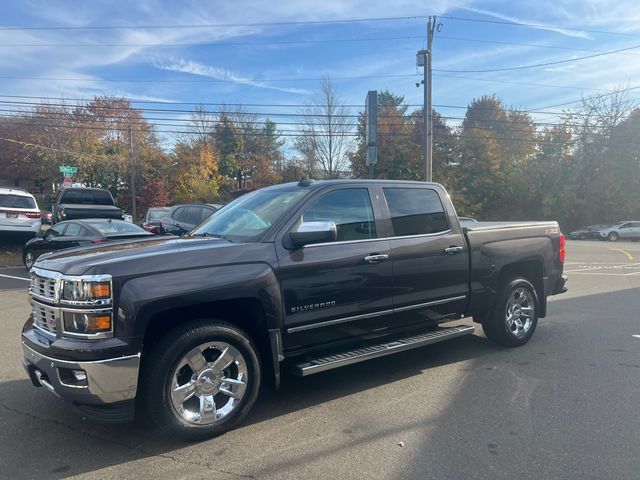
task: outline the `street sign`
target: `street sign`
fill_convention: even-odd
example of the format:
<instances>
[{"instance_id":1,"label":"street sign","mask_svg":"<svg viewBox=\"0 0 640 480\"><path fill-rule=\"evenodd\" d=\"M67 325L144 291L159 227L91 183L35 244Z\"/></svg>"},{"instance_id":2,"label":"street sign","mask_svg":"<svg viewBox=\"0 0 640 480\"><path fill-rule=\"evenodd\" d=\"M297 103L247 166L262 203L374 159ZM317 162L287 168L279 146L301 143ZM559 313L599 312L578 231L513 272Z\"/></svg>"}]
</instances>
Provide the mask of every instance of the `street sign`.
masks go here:
<instances>
[{"instance_id":1,"label":"street sign","mask_svg":"<svg viewBox=\"0 0 640 480\"><path fill-rule=\"evenodd\" d=\"M60 166L59 168L59 172L65 174L65 176L69 177L71 175L69 174L73 174L77 173L77 167L65 166Z\"/></svg>"},{"instance_id":2,"label":"street sign","mask_svg":"<svg viewBox=\"0 0 640 480\"><path fill-rule=\"evenodd\" d=\"M71 178L67 176L64 180L63 183L63 188L68 188L72 187L72 180Z\"/></svg>"}]
</instances>

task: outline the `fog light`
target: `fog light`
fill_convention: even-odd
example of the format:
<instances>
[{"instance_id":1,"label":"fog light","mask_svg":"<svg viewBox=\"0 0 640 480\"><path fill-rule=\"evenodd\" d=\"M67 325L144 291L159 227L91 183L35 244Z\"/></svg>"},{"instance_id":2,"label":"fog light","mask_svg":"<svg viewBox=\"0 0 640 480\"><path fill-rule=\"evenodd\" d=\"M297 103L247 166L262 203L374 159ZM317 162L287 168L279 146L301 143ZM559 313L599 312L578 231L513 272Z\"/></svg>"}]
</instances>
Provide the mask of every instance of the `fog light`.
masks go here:
<instances>
[{"instance_id":1,"label":"fog light","mask_svg":"<svg viewBox=\"0 0 640 480\"><path fill-rule=\"evenodd\" d=\"M85 370L73 370L72 373L77 382L83 383L86 383L87 379Z\"/></svg>"},{"instance_id":2,"label":"fog light","mask_svg":"<svg viewBox=\"0 0 640 480\"><path fill-rule=\"evenodd\" d=\"M80 369L58 368L58 372L60 381L63 385L75 387L87 387L88 383L87 376L85 371Z\"/></svg>"}]
</instances>

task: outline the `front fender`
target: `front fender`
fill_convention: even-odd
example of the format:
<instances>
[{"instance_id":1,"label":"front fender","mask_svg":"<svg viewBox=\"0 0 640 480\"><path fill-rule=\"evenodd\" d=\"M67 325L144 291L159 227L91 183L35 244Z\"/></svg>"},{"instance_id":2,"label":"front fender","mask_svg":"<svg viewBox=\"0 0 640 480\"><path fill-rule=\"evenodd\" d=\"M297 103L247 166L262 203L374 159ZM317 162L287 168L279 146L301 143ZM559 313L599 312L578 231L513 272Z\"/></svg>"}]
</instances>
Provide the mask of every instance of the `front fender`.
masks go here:
<instances>
[{"instance_id":1,"label":"front fender","mask_svg":"<svg viewBox=\"0 0 640 480\"><path fill-rule=\"evenodd\" d=\"M218 301L247 298L258 299L263 309L267 328L272 329L281 328L283 320L283 308L278 281L272 268L266 263L240 264L199 268L180 271L175 271L134 278L123 284L120 296L118 316L126 318L128 324L132 327L131 336L143 336L152 317L167 311L195 306Z\"/></svg>"}]
</instances>

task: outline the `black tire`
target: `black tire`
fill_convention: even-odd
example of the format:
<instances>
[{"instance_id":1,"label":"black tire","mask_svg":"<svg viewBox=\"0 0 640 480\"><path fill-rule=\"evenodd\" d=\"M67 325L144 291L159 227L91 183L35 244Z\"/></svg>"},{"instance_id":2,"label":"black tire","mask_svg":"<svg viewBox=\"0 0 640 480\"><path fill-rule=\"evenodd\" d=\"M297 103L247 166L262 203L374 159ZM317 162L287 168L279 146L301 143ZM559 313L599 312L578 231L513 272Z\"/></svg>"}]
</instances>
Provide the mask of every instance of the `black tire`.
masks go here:
<instances>
[{"instance_id":1,"label":"black tire","mask_svg":"<svg viewBox=\"0 0 640 480\"><path fill-rule=\"evenodd\" d=\"M497 296L497 300L495 305L491 312L483 318L482 328L485 334L490 340L502 346L509 347L515 347L523 345L529 341L537 327L539 303L537 293L533 285L527 280L523 278L514 278L503 284ZM515 295L521 291L527 292L527 304L534 309L530 313L530 323L525 318L525 326L528 325L526 332L517 332L513 329L519 330L512 322L511 326L508 320L509 316L509 302L521 297ZM518 320L522 322L521 311L519 308L518 313Z\"/></svg>"},{"instance_id":2,"label":"black tire","mask_svg":"<svg viewBox=\"0 0 640 480\"><path fill-rule=\"evenodd\" d=\"M617 232L610 232L607 237L609 241L614 242L616 242L619 238L619 236Z\"/></svg>"},{"instance_id":3,"label":"black tire","mask_svg":"<svg viewBox=\"0 0 640 480\"><path fill-rule=\"evenodd\" d=\"M34 253L30 250L25 250L23 254L23 263L26 269L30 270L34 263L37 258Z\"/></svg>"},{"instance_id":4,"label":"black tire","mask_svg":"<svg viewBox=\"0 0 640 480\"><path fill-rule=\"evenodd\" d=\"M177 435L188 440L194 440L217 436L233 428L241 422L251 409L257 397L261 381L261 368L258 351L247 334L232 324L217 320L202 319L189 322L179 326L168 333L155 344L145 360L141 374L141 389L138 406L142 408L146 417L170 435ZM171 393L176 375L180 375L180 370L176 370L187 354L200 346L216 342L232 346L241 356L246 369L246 385L239 403L227 414L212 424L199 424L186 420L174 405ZM200 383L201 378L194 382L196 373L192 370L189 382L207 388L212 385L211 376ZM201 394L194 393L191 398L183 403L200 400ZM216 418L219 411L215 401L213 409ZM222 393L209 393L211 398L216 398ZM232 389L229 385L221 384L217 387ZM221 381L224 377L221 371L216 381ZM207 365L215 362L214 358ZM233 401L229 396L229 402Z\"/></svg>"}]
</instances>

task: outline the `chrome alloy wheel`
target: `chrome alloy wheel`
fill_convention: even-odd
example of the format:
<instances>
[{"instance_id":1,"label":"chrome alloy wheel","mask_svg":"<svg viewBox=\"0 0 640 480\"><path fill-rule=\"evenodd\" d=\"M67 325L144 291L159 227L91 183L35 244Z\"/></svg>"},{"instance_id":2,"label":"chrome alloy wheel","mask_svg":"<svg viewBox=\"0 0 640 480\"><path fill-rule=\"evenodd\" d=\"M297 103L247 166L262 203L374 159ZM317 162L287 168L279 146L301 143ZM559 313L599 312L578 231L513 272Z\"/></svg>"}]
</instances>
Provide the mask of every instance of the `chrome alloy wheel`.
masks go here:
<instances>
[{"instance_id":1,"label":"chrome alloy wheel","mask_svg":"<svg viewBox=\"0 0 640 480\"><path fill-rule=\"evenodd\" d=\"M512 335L518 338L524 337L530 330L533 322L535 305L532 293L527 289L519 286L512 291L508 299L506 307L506 324L508 329Z\"/></svg>"},{"instance_id":2,"label":"chrome alloy wheel","mask_svg":"<svg viewBox=\"0 0 640 480\"><path fill-rule=\"evenodd\" d=\"M25 266L29 271L35 262L35 257L33 253L29 251L25 255Z\"/></svg>"},{"instance_id":3,"label":"chrome alloy wheel","mask_svg":"<svg viewBox=\"0 0 640 480\"><path fill-rule=\"evenodd\" d=\"M246 361L241 353L233 346L224 342L208 342L190 350L179 362L171 377L170 398L174 413L182 420L195 425L212 425L221 420L233 412L241 402L247 387L248 373Z\"/></svg>"}]
</instances>

